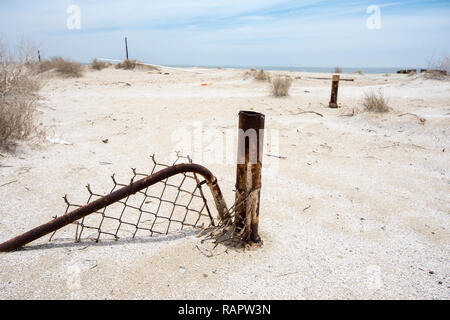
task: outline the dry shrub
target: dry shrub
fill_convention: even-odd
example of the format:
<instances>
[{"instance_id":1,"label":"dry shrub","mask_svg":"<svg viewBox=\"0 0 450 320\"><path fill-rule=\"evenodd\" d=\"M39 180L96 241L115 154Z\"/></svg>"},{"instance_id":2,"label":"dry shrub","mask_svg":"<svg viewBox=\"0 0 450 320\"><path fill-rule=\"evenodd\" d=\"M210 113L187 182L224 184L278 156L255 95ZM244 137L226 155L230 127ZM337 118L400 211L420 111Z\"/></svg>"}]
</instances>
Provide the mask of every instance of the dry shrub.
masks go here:
<instances>
[{"instance_id":1,"label":"dry shrub","mask_svg":"<svg viewBox=\"0 0 450 320\"><path fill-rule=\"evenodd\" d=\"M82 65L76 62L64 59L60 57L54 57L49 60L44 60L41 62L33 64L35 65L31 68L37 73L43 73L52 70L56 72L61 76L71 78L77 78L82 76L83 69Z\"/></svg>"},{"instance_id":2,"label":"dry shrub","mask_svg":"<svg viewBox=\"0 0 450 320\"><path fill-rule=\"evenodd\" d=\"M277 77L272 80L272 92L274 96L278 97L287 96L291 87L292 83L292 79L290 77L284 76L279 76L281 77Z\"/></svg>"},{"instance_id":3,"label":"dry shrub","mask_svg":"<svg viewBox=\"0 0 450 320\"><path fill-rule=\"evenodd\" d=\"M250 71L246 71L244 75L245 78L252 77L254 77L255 72L251 70Z\"/></svg>"},{"instance_id":4,"label":"dry shrub","mask_svg":"<svg viewBox=\"0 0 450 320\"><path fill-rule=\"evenodd\" d=\"M354 72L357 74L362 75L364 74L362 70L358 70ZM342 70L341 71L342 73Z\"/></svg>"},{"instance_id":5,"label":"dry shrub","mask_svg":"<svg viewBox=\"0 0 450 320\"><path fill-rule=\"evenodd\" d=\"M51 59L53 60L55 64L55 68L56 72L60 74L62 76L72 78L77 78L82 76L82 69L83 71L82 65L76 62L68 60L63 59L58 57L59 58L55 58Z\"/></svg>"},{"instance_id":6,"label":"dry shrub","mask_svg":"<svg viewBox=\"0 0 450 320\"><path fill-rule=\"evenodd\" d=\"M388 105L387 101L381 91L378 91L378 93L373 92L367 93L366 93L362 104L364 108L365 111L379 113L384 113L390 111L391 109Z\"/></svg>"},{"instance_id":7,"label":"dry shrub","mask_svg":"<svg viewBox=\"0 0 450 320\"><path fill-rule=\"evenodd\" d=\"M102 70L109 67L111 64L107 62L96 60L98 59L94 59L91 63L91 68L95 70L101 71Z\"/></svg>"},{"instance_id":8,"label":"dry shrub","mask_svg":"<svg viewBox=\"0 0 450 320\"><path fill-rule=\"evenodd\" d=\"M249 68L251 69L244 74L244 75L247 79L247 77L252 77L256 80L261 81L270 81L271 78L270 75L263 70L258 71L254 68Z\"/></svg>"},{"instance_id":9,"label":"dry shrub","mask_svg":"<svg viewBox=\"0 0 450 320\"><path fill-rule=\"evenodd\" d=\"M137 69L138 70L148 71L152 73L160 73L161 75L161 69L157 66L146 64L142 62L135 60L127 60L127 59L120 63L117 63L115 66L116 69L133 70Z\"/></svg>"},{"instance_id":10,"label":"dry shrub","mask_svg":"<svg viewBox=\"0 0 450 320\"><path fill-rule=\"evenodd\" d=\"M436 60L432 59L428 64L428 68L427 70L423 72L425 78L428 79L443 80L447 80L449 79L450 67L450 58L446 55L444 55L440 60Z\"/></svg>"},{"instance_id":11,"label":"dry shrub","mask_svg":"<svg viewBox=\"0 0 450 320\"><path fill-rule=\"evenodd\" d=\"M132 70L136 68L136 65L139 63L135 60L130 60L126 59L121 63L116 64L115 68L117 69Z\"/></svg>"},{"instance_id":12,"label":"dry shrub","mask_svg":"<svg viewBox=\"0 0 450 320\"><path fill-rule=\"evenodd\" d=\"M334 73L339 73L337 74L343 73L343 72L342 68L338 67L335 67L334 69Z\"/></svg>"},{"instance_id":13,"label":"dry shrub","mask_svg":"<svg viewBox=\"0 0 450 320\"><path fill-rule=\"evenodd\" d=\"M53 64L51 60L44 60L41 62L37 63L33 65L33 70L37 73L44 73L51 70L55 69L55 65Z\"/></svg>"},{"instance_id":14,"label":"dry shrub","mask_svg":"<svg viewBox=\"0 0 450 320\"><path fill-rule=\"evenodd\" d=\"M18 56L11 57L7 52L6 48L0 40L0 147L4 148L10 146L16 141L26 138L36 131L34 123L34 114L40 98L38 93L41 87L41 82L37 75L25 65L30 63L23 60Z\"/></svg>"},{"instance_id":15,"label":"dry shrub","mask_svg":"<svg viewBox=\"0 0 450 320\"><path fill-rule=\"evenodd\" d=\"M439 80L443 80L448 79L447 74L448 73L444 73L440 70L428 70L424 72L424 77L427 79Z\"/></svg>"},{"instance_id":16,"label":"dry shrub","mask_svg":"<svg viewBox=\"0 0 450 320\"><path fill-rule=\"evenodd\" d=\"M254 74L254 78L259 81L270 81L270 75L263 70L260 70L259 72L255 70L253 73Z\"/></svg>"}]
</instances>

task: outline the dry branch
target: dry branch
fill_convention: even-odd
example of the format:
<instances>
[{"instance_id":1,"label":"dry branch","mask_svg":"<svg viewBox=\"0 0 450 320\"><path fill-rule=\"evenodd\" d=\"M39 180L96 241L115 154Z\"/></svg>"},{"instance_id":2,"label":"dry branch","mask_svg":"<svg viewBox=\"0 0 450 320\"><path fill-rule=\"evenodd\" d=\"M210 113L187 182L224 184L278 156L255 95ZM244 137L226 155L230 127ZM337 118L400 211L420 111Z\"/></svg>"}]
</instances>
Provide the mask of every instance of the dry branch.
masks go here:
<instances>
[{"instance_id":1,"label":"dry branch","mask_svg":"<svg viewBox=\"0 0 450 320\"><path fill-rule=\"evenodd\" d=\"M425 125L426 119L415 114L411 113L405 113L400 115L397 117L401 117L406 115L410 115L415 117L420 121L418 122L422 125Z\"/></svg>"}]
</instances>

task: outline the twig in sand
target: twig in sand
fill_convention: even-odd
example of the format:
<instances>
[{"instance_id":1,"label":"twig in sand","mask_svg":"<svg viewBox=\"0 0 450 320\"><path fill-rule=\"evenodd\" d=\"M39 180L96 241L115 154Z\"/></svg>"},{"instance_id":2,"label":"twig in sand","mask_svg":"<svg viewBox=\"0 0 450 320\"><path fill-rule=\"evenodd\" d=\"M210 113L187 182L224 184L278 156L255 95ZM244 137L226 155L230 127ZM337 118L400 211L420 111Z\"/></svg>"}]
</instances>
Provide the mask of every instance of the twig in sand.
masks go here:
<instances>
[{"instance_id":1,"label":"twig in sand","mask_svg":"<svg viewBox=\"0 0 450 320\"><path fill-rule=\"evenodd\" d=\"M287 157L283 156L279 156L268 154L266 154L266 156L282 159L287 159Z\"/></svg>"},{"instance_id":2,"label":"twig in sand","mask_svg":"<svg viewBox=\"0 0 450 320\"><path fill-rule=\"evenodd\" d=\"M311 208L311 205L309 205L309 206L303 209L303 213L304 212Z\"/></svg>"},{"instance_id":3,"label":"twig in sand","mask_svg":"<svg viewBox=\"0 0 450 320\"><path fill-rule=\"evenodd\" d=\"M317 115L321 117L324 117L323 114L313 111L302 111L304 112L300 112L299 114L312 113Z\"/></svg>"},{"instance_id":4,"label":"twig in sand","mask_svg":"<svg viewBox=\"0 0 450 320\"><path fill-rule=\"evenodd\" d=\"M420 124L423 125L425 124L426 120L426 119L415 114L411 113L405 113L400 115L397 117L401 117L406 115L410 115L414 116L418 118Z\"/></svg>"},{"instance_id":5,"label":"twig in sand","mask_svg":"<svg viewBox=\"0 0 450 320\"><path fill-rule=\"evenodd\" d=\"M88 269L91 270L97 267L98 265L98 261L96 260L84 260L87 262L93 262L93 266L92 266Z\"/></svg>"},{"instance_id":6,"label":"twig in sand","mask_svg":"<svg viewBox=\"0 0 450 320\"><path fill-rule=\"evenodd\" d=\"M297 115L309 113L315 114L321 117L324 117L323 114L313 111L299 111L301 112L293 113L291 114L293 115Z\"/></svg>"},{"instance_id":7,"label":"twig in sand","mask_svg":"<svg viewBox=\"0 0 450 320\"><path fill-rule=\"evenodd\" d=\"M409 144L410 146L421 149L426 150L428 149L426 148L425 147L414 144Z\"/></svg>"},{"instance_id":8,"label":"twig in sand","mask_svg":"<svg viewBox=\"0 0 450 320\"><path fill-rule=\"evenodd\" d=\"M10 184L15 183L18 181L16 180L9 182L2 185L0 185L0 187L6 186Z\"/></svg>"},{"instance_id":9,"label":"twig in sand","mask_svg":"<svg viewBox=\"0 0 450 320\"><path fill-rule=\"evenodd\" d=\"M277 275L277 277L282 277L290 275L298 274L298 272L292 272L288 273Z\"/></svg>"},{"instance_id":10,"label":"twig in sand","mask_svg":"<svg viewBox=\"0 0 450 320\"><path fill-rule=\"evenodd\" d=\"M380 148L382 149L394 147L399 147L400 145L400 143L398 142L394 142L394 144L392 145L381 147Z\"/></svg>"},{"instance_id":11,"label":"twig in sand","mask_svg":"<svg viewBox=\"0 0 450 320\"><path fill-rule=\"evenodd\" d=\"M212 253L207 254L203 251L200 249L198 245L196 245L196 247L200 252L200 253L206 257L210 258L214 256L213 255Z\"/></svg>"},{"instance_id":12,"label":"twig in sand","mask_svg":"<svg viewBox=\"0 0 450 320\"><path fill-rule=\"evenodd\" d=\"M200 252L203 255L208 258L212 258L212 257L221 255L223 253L228 253L228 249L221 253L214 255L211 251L206 248L203 249L210 252L211 253L205 253L197 244L196 247Z\"/></svg>"}]
</instances>

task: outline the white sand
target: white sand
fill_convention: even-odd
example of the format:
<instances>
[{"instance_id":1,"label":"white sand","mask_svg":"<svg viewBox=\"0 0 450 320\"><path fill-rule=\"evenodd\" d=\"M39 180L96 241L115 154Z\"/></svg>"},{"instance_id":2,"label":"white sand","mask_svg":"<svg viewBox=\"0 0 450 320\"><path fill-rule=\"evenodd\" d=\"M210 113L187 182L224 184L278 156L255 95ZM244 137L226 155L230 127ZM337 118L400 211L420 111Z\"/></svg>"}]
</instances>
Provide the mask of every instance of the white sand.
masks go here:
<instances>
[{"instance_id":1,"label":"white sand","mask_svg":"<svg viewBox=\"0 0 450 320\"><path fill-rule=\"evenodd\" d=\"M98 72L88 72L80 79L49 79L42 93L46 100L40 108L40 119L47 131L48 141L43 143L22 142L13 155L0 151L0 185L11 183L0 187L0 241L6 240L64 213L65 205L61 198L66 192L74 203L84 203L88 197L84 187L88 182L96 192L106 192L111 188L110 176L113 172L124 181L130 177L131 166L145 171L149 166L149 155L154 153L168 162L177 143L171 136L179 128L191 128L196 121L205 128L236 129L238 110L254 110L266 114L266 128L279 130L279 149L269 143L265 153L288 158L281 159L265 156L264 161L267 166L280 164L277 174L269 170L264 171L260 228L265 247L254 251L224 253L224 247L217 248L214 257L208 258L197 249L204 247L194 233L174 234L166 238L143 238L128 241L73 244L70 240L58 241L52 245L0 255L0 299L7 299L142 299L336 299L450 299L449 227L450 199L450 82L425 80L418 76L392 75L343 75L355 78L355 82L341 82L339 96L340 109L329 109L330 81L295 79L289 98L275 98L270 95L268 83L245 79L243 70L202 69L200 74L167 69L170 75L151 74L145 71L122 71L109 69ZM363 113L350 117L343 116L358 107L364 92L381 87L394 111L381 115ZM194 158L194 162L206 165L217 176L228 203L232 204L235 167L232 163L203 163ZM408 112L426 118L426 125L421 125L416 117L402 114ZM290 73L295 77L320 76L324 74ZM302 110L312 110L325 115L299 114ZM34 242L31 246L46 244L47 237ZM58 237L71 237L72 233L63 231Z\"/></svg>"}]
</instances>

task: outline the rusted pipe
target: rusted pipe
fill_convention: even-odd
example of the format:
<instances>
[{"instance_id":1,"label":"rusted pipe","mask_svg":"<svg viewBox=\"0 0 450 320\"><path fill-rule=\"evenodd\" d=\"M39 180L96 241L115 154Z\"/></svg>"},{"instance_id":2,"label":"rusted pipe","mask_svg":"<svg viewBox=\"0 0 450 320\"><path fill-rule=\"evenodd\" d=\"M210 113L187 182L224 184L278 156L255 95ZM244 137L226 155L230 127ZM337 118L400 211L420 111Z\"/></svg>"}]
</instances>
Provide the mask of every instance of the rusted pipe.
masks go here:
<instances>
[{"instance_id":1,"label":"rusted pipe","mask_svg":"<svg viewBox=\"0 0 450 320\"><path fill-rule=\"evenodd\" d=\"M164 180L178 174L190 172L198 174L204 177L213 195L216 207L221 217L225 215L228 211L226 204L216 178L207 168L196 164L180 164L162 170L118 190L104 197L90 203L71 212L57 218L45 224L31 230L19 236L0 244L0 252L9 252L17 249L33 241L57 230L82 218L97 211L153 185L160 181Z\"/></svg>"},{"instance_id":2,"label":"rusted pipe","mask_svg":"<svg viewBox=\"0 0 450 320\"><path fill-rule=\"evenodd\" d=\"M333 75L332 82L332 86L331 97L329 105L330 108L338 108L337 100L338 96L338 92L340 77L339 75Z\"/></svg>"},{"instance_id":3,"label":"rusted pipe","mask_svg":"<svg viewBox=\"0 0 450 320\"><path fill-rule=\"evenodd\" d=\"M261 239L258 233L260 200L262 159L263 157L265 116L262 114L250 111L240 111L239 116L238 158L237 168L236 187L236 202L237 204L235 217L238 228L245 228L244 237L246 242L260 243Z\"/></svg>"}]
</instances>

